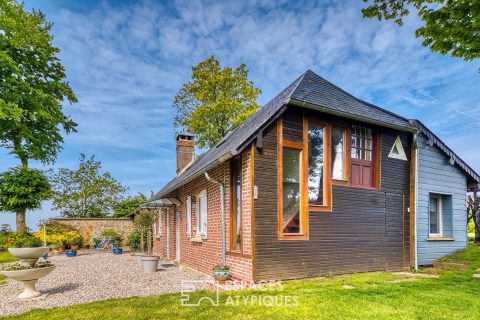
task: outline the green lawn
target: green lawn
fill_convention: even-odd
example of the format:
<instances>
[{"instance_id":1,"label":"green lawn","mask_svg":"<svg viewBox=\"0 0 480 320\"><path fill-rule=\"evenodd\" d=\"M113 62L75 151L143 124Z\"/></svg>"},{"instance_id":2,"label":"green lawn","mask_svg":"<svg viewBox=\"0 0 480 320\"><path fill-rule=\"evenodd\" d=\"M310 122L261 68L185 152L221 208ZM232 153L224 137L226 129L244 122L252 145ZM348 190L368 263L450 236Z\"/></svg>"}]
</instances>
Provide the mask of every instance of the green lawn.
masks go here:
<instances>
[{"instance_id":1,"label":"green lawn","mask_svg":"<svg viewBox=\"0 0 480 320\"><path fill-rule=\"evenodd\" d=\"M5 252L1 252L0 250L0 264L3 263L15 261L20 260L18 259L10 254L11 253ZM0 285L1 285L3 281L2 280L6 279L4 278L6 277L1 274L0 275Z\"/></svg>"},{"instance_id":2,"label":"green lawn","mask_svg":"<svg viewBox=\"0 0 480 320\"><path fill-rule=\"evenodd\" d=\"M471 246L466 250L444 260L468 264L468 272L443 270L439 279L428 278L416 281L395 283L386 282L406 277L381 272L350 275L285 282L281 291L272 292L247 290L240 292L220 294L220 307L211 307L207 302L198 307L181 307L180 302L180 294L175 294L124 299L115 299L80 305L44 310L36 310L7 319L175 319L358 319L480 319L480 304L477 299L480 288L480 279L473 279L472 275L476 269L480 267L480 247ZM251 300L245 304L240 300L240 306L224 305L230 295L240 295L240 299L250 299L254 296L268 303L272 301L266 296L271 296L281 302L285 300L287 296L298 297L298 306L289 306L269 307L255 303L251 304ZM212 293L198 292L193 295L197 299L206 294ZM344 285L354 286L354 289L344 289ZM431 272L430 269L421 272Z\"/></svg>"}]
</instances>

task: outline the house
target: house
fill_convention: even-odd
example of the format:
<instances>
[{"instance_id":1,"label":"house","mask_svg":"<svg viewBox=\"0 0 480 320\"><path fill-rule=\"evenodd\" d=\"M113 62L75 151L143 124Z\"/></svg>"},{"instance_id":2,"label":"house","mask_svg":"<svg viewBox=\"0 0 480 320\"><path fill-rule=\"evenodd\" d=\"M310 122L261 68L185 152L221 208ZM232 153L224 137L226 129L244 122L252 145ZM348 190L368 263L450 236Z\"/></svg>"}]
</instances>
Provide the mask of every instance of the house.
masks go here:
<instances>
[{"instance_id":1,"label":"house","mask_svg":"<svg viewBox=\"0 0 480 320\"><path fill-rule=\"evenodd\" d=\"M177 135L177 175L142 207L160 211L159 220L154 226L154 252L187 266L210 274L214 265L224 261L230 266L233 278L248 281L277 280L318 276L328 273L347 273L382 270L400 270L431 263L436 259L467 245L467 227L465 201L467 189L478 187L480 177L421 122L409 120L357 98L308 70L247 120L236 127L212 148L197 158L194 154L194 137L187 133Z\"/></svg>"}]
</instances>

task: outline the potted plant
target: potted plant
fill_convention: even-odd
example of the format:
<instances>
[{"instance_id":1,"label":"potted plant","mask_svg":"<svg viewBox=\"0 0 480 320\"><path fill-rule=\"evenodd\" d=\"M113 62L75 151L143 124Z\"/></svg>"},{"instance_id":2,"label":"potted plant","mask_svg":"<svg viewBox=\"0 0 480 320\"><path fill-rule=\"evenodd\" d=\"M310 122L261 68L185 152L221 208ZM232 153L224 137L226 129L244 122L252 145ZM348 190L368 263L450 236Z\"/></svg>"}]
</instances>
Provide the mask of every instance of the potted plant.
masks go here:
<instances>
[{"instance_id":1,"label":"potted plant","mask_svg":"<svg viewBox=\"0 0 480 320\"><path fill-rule=\"evenodd\" d=\"M48 253L50 249L49 247L44 247L42 241L31 234L27 232L12 232L7 240L8 251L14 256L24 260L29 261L32 265L36 262L38 258Z\"/></svg>"},{"instance_id":2,"label":"potted plant","mask_svg":"<svg viewBox=\"0 0 480 320\"><path fill-rule=\"evenodd\" d=\"M136 225L137 229L129 234L127 240L127 244L132 252L132 255L134 255L136 260L136 263L142 268L142 264L141 257L146 255L145 250L144 244L146 243L145 238L144 240L145 234L141 231L139 230L139 226Z\"/></svg>"},{"instance_id":3,"label":"potted plant","mask_svg":"<svg viewBox=\"0 0 480 320\"><path fill-rule=\"evenodd\" d=\"M226 265L222 264L218 265L215 265L213 269L213 273L214 279L220 283L221 284L225 284L225 283L230 277L230 267Z\"/></svg>"},{"instance_id":4,"label":"potted plant","mask_svg":"<svg viewBox=\"0 0 480 320\"><path fill-rule=\"evenodd\" d=\"M75 231L70 231L65 233L65 245L70 249L66 251L66 256L69 257L73 257L77 255L78 245L80 243L81 237L79 233Z\"/></svg>"},{"instance_id":5,"label":"potted plant","mask_svg":"<svg viewBox=\"0 0 480 320\"><path fill-rule=\"evenodd\" d=\"M141 256L142 266L145 273L152 273L158 271L158 262L160 258L159 256L154 256L152 253L152 241L153 243L152 234L152 227L157 219L158 215L156 210L151 210L145 209L135 216L135 223L137 227L142 233L141 239L143 239L143 233L146 232L147 238L147 255Z\"/></svg>"}]
</instances>

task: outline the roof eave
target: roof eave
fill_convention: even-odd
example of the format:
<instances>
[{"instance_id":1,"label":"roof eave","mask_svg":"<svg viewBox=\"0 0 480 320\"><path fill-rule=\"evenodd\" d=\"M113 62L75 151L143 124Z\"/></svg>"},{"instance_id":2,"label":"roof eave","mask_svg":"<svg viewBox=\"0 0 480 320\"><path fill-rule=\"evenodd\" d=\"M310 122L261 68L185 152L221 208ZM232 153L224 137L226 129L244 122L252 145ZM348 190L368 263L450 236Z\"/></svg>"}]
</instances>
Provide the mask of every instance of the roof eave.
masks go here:
<instances>
[{"instance_id":1,"label":"roof eave","mask_svg":"<svg viewBox=\"0 0 480 320\"><path fill-rule=\"evenodd\" d=\"M210 170L222 163L233 157L238 154L237 150L231 150L205 167L199 170L194 174L184 181L178 184L176 184L166 190L162 190L149 201L150 202L157 200L167 195L182 186L203 175L205 172Z\"/></svg>"},{"instance_id":2,"label":"roof eave","mask_svg":"<svg viewBox=\"0 0 480 320\"><path fill-rule=\"evenodd\" d=\"M292 98L288 98L285 103L289 104L294 105L314 110L323 112L329 114L339 116L350 119L360 121L367 123L381 126L386 127L397 130L412 133L416 133L417 129L409 126L402 126L369 118L340 111L336 111L329 108L326 108L320 105L313 104L305 101Z\"/></svg>"}]
</instances>

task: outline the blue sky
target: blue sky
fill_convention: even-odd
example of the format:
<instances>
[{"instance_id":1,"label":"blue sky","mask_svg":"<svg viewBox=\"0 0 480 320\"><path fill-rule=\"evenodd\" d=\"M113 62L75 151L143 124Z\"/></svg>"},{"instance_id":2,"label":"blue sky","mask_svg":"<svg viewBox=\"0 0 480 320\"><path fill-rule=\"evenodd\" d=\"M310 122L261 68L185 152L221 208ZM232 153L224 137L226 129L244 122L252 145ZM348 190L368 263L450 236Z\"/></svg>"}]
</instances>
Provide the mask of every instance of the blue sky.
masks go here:
<instances>
[{"instance_id":1,"label":"blue sky","mask_svg":"<svg viewBox=\"0 0 480 320\"><path fill-rule=\"evenodd\" d=\"M61 49L60 57L66 68L68 79L79 100L78 104L65 106L65 110L78 124L78 132L65 137L64 149L53 167L76 167L80 153L93 154L112 175L130 188L129 193L156 191L175 174L175 154L172 101L179 87L190 78L192 66L213 54L225 65L235 66L244 62L250 70L250 77L263 91L259 103L264 104L308 68L358 97L410 118L417 118L423 121L476 170L480 171L480 149L476 147L480 117L480 83L479 64L436 54L421 46L421 40L414 37L414 31L421 23L415 15L406 18L402 29L393 23L362 19L360 10L364 3L359 0L331 2L325 1L296 2L292 5L287 1L239 1L231 3L219 1L115 1L25 0L27 8L41 9L53 24L54 44ZM27 215L28 226L35 227L39 219L59 214L51 211L49 203L45 203L42 209ZM0 171L16 165L18 161L0 149ZM14 214L0 215L0 222L14 224Z\"/></svg>"}]
</instances>

